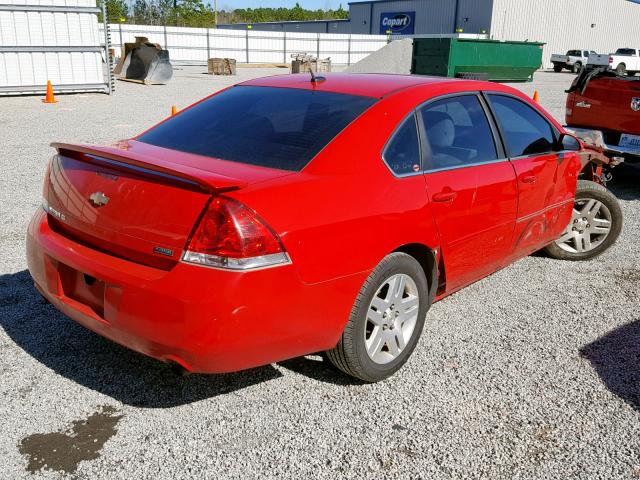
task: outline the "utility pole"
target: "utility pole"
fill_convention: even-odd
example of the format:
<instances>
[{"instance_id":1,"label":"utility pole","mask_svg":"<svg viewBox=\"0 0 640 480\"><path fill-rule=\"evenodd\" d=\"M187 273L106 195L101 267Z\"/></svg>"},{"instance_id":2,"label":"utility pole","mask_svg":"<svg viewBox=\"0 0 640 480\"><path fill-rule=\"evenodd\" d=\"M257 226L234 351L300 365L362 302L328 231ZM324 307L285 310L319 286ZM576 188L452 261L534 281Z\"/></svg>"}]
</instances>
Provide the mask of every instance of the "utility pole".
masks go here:
<instances>
[{"instance_id":1,"label":"utility pole","mask_svg":"<svg viewBox=\"0 0 640 480\"><path fill-rule=\"evenodd\" d=\"M217 28L218 24L218 13L217 0L214 0L214 28L218 29Z\"/></svg>"},{"instance_id":2,"label":"utility pole","mask_svg":"<svg viewBox=\"0 0 640 480\"><path fill-rule=\"evenodd\" d=\"M178 26L178 22L177 5L177 0L173 0L173 13L175 17L175 26ZM166 49L166 46L165 47Z\"/></svg>"}]
</instances>

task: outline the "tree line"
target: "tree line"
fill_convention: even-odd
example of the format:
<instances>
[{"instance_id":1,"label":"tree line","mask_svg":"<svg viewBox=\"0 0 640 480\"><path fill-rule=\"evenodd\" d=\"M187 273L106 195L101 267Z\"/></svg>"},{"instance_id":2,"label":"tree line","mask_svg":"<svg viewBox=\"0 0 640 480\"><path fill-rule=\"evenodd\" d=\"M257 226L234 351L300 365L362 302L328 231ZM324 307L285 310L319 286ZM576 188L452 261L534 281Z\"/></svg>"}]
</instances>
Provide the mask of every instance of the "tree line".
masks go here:
<instances>
[{"instance_id":1,"label":"tree line","mask_svg":"<svg viewBox=\"0 0 640 480\"><path fill-rule=\"evenodd\" d=\"M109 23L127 23L147 25L168 25L192 27L207 27L211 28L215 26L215 13L212 5L205 5L202 0L134 0L130 2L123 0L99 0L99 6L102 6L102 1L106 1L107 16ZM229 11L221 10L217 12L217 24L315 20L332 19L344 19L348 18L348 12L341 5L335 10L312 10L304 9L297 3L293 8L258 8L236 9ZM102 21L102 15L99 15L99 21Z\"/></svg>"}]
</instances>

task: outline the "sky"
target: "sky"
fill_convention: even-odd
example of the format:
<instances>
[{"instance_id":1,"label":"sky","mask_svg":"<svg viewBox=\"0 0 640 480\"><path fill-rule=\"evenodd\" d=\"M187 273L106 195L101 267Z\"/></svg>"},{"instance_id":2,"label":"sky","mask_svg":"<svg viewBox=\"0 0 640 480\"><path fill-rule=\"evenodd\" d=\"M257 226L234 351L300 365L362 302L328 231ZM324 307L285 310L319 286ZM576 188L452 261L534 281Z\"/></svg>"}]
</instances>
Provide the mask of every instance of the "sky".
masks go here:
<instances>
[{"instance_id":1,"label":"sky","mask_svg":"<svg viewBox=\"0 0 640 480\"><path fill-rule=\"evenodd\" d=\"M293 7L297 0L235 0L231 1L227 0L218 0L218 5L220 9L229 10L236 8L247 8L270 7L274 8L281 7ZM298 0L298 3L304 8L312 10L321 9L337 9L341 2L344 9L348 9L347 0ZM213 0L209 0L209 3L213 3Z\"/></svg>"}]
</instances>

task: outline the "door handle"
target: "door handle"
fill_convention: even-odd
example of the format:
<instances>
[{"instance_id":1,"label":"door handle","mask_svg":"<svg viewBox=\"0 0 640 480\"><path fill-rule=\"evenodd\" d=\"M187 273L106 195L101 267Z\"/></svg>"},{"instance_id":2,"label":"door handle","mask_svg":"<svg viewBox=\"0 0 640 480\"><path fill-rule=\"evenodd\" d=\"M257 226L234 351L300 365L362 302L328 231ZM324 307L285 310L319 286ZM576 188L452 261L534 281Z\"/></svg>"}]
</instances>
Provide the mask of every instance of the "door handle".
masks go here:
<instances>
[{"instance_id":1,"label":"door handle","mask_svg":"<svg viewBox=\"0 0 640 480\"><path fill-rule=\"evenodd\" d=\"M536 182L537 181L537 177L534 175L523 175L521 178L522 183L528 184L532 184Z\"/></svg>"},{"instance_id":2,"label":"door handle","mask_svg":"<svg viewBox=\"0 0 640 480\"><path fill-rule=\"evenodd\" d=\"M457 196L457 192L453 191L449 189L446 189L442 191L433 195L432 200L435 202L446 203L450 203L454 201Z\"/></svg>"}]
</instances>

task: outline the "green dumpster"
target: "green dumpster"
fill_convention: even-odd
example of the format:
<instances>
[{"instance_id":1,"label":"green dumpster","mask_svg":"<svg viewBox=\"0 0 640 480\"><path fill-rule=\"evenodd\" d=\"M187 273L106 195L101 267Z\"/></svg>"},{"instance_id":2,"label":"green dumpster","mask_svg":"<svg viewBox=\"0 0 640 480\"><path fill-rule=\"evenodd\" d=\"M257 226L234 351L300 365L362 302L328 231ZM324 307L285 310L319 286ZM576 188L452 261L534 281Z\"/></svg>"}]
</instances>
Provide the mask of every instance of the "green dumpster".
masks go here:
<instances>
[{"instance_id":1,"label":"green dumpster","mask_svg":"<svg viewBox=\"0 0 640 480\"><path fill-rule=\"evenodd\" d=\"M415 38L413 44L412 67L411 71L415 74L454 77L480 78L484 77L491 81L504 82L519 82L532 81L534 72L541 67L544 42L499 41L495 40L447 37L445 38Z\"/></svg>"}]
</instances>

